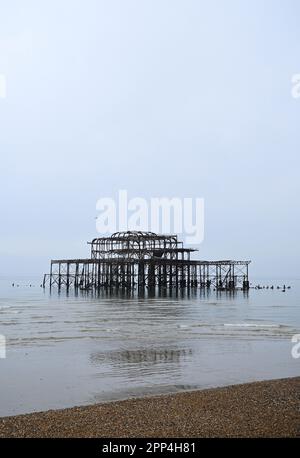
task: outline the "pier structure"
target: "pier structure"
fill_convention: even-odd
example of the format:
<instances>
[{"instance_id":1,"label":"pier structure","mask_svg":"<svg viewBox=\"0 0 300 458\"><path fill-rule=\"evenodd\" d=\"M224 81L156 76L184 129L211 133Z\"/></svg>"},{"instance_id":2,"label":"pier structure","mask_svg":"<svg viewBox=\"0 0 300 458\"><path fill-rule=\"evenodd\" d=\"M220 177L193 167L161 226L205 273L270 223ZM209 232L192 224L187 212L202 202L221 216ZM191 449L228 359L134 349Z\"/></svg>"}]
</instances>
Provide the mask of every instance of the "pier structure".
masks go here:
<instances>
[{"instance_id":1,"label":"pier structure","mask_svg":"<svg viewBox=\"0 0 300 458\"><path fill-rule=\"evenodd\" d=\"M208 261L191 259L191 253L199 250L184 247L182 242L178 240L177 235L165 235L148 232L129 231L125 232L118 232L109 237L96 238L89 243L91 250L89 259L60 259L51 261L50 274L45 274L43 284L44 288L48 283L51 287L64 288L70 288L86 290L104 288L108 289L121 288L129 290L150 288L213 288L219 290L249 289L248 268L250 261L236 261L230 260Z\"/></svg>"}]
</instances>

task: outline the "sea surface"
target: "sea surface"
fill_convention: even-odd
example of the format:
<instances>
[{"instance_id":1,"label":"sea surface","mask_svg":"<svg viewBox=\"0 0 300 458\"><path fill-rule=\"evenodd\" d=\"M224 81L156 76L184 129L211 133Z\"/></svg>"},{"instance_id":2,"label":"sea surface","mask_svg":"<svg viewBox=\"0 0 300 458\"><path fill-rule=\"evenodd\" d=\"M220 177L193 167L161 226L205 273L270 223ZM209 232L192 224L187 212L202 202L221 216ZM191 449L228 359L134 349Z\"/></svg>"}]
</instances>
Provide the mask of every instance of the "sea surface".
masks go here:
<instances>
[{"instance_id":1,"label":"sea surface","mask_svg":"<svg viewBox=\"0 0 300 458\"><path fill-rule=\"evenodd\" d=\"M212 291L185 292L139 296L105 293L97 294L82 292L78 294L45 290L40 287L41 278L37 277L1 278L0 279L0 333L6 341L6 358L0 358L0 417L29 412L61 408L140 396L227 385L266 379L300 376L300 360L292 357L292 336L300 333L300 281L256 280L263 285L274 285L276 289L250 289L248 293L238 291L234 294ZM292 286L284 292L275 286L284 284Z\"/></svg>"}]
</instances>

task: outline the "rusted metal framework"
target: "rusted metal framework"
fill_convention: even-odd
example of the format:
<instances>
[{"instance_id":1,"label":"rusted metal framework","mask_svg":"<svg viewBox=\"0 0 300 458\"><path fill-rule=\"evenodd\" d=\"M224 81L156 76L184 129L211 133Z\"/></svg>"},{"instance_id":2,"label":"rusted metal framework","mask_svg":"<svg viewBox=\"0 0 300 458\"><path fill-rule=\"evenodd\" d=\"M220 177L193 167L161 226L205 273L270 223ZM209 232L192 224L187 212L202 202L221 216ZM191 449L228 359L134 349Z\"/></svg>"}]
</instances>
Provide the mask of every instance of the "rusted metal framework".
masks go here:
<instances>
[{"instance_id":1,"label":"rusted metal framework","mask_svg":"<svg viewBox=\"0 0 300 458\"><path fill-rule=\"evenodd\" d=\"M99 238L94 239L92 242L88 242L91 246L91 259L135 259L139 260L156 258L163 259L177 259L180 254L183 260L185 258L190 259L190 253L198 250L183 248L183 242L178 241L176 235L158 235L152 232L127 231L114 233L111 237Z\"/></svg>"},{"instance_id":2,"label":"rusted metal framework","mask_svg":"<svg viewBox=\"0 0 300 458\"><path fill-rule=\"evenodd\" d=\"M50 288L56 286L59 290L63 287L87 290L103 288L122 288L130 290L149 288L213 288L219 290L249 289L248 268L250 261L234 261L230 260L212 261L192 260L190 254L197 250L190 248L185 248L175 235L160 235L150 232L142 232L129 231L125 232L117 232L110 237L96 238L90 242L91 250L90 258L84 259L51 260L50 274L44 276L44 288L49 281Z\"/></svg>"}]
</instances>

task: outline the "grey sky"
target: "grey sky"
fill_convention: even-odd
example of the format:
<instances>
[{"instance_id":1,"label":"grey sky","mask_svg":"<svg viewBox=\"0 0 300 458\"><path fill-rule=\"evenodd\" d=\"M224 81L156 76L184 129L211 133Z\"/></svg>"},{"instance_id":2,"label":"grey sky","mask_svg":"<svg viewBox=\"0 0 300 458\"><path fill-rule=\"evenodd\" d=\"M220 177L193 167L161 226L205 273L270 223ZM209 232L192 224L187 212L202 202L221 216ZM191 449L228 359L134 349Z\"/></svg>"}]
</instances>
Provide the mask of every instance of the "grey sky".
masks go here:
<instances>
[{"instance_id":1,"label":"grey sky","mask_svg":"<svg viewBox=\"0 0 300 458\"><path fill-rule=\"evenodd\" d=\"M251 274L256 275L294 276L299 274L299 143L300 100L291 97L291 78L294 73L300 73L300 5L298 1L255 0L197 1L155 0L15 1L1 2L0 29L0 73L7 77L7 97L0 100L0 127L1 181L0 273L42 273L47 270L49 258L86 256L88 248L85 242L95 236L96 199L103 196L114 196L119 189L127 189L130 197L197 197L205 198L205 239L200 248L200 257L210 259L253 259Z\"/></svg>"}]
</instances>

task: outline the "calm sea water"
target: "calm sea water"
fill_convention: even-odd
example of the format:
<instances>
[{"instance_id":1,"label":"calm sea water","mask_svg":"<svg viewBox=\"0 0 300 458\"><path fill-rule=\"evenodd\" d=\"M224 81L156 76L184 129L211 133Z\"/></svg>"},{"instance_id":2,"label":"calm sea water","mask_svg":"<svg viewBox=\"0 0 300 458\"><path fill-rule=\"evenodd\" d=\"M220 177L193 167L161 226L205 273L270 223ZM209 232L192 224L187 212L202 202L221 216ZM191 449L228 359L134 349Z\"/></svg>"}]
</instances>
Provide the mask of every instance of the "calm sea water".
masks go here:
<instances>
[{"instance_id":1,"label":"calm sea water","mask_svg":"<svg viewBox=\"0 0 300 458\"><path fill-rule=\"evenodd\" d=\"M289 284L292 288L284 293L280 290L250 290L247 295L240 291L232 295L225 292L196 293L150 297L136 297L112 296L108 294L95 295L83 293L78 295L53 292L40 288L41 278L0 278L0 334L5 335L7 346L6 359L0 359L0 416L100 402L137 396L232 384L257 380L300 375L300 359L293 359L291 354L292 344L291 339L294 334L300 333L300 281L262 281L265 285ZM12 287L12 281L20 286Z\"/></svg>"}]
</instances>

